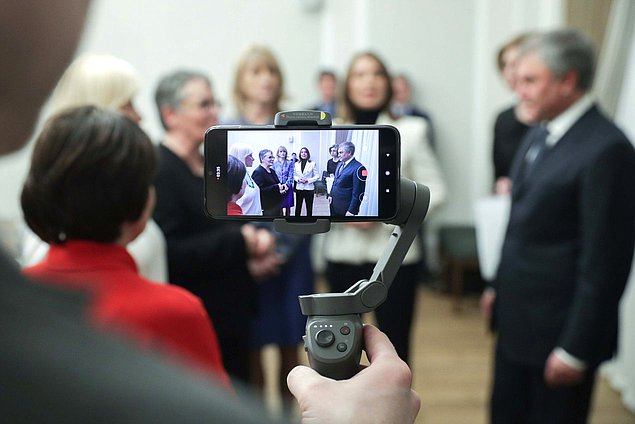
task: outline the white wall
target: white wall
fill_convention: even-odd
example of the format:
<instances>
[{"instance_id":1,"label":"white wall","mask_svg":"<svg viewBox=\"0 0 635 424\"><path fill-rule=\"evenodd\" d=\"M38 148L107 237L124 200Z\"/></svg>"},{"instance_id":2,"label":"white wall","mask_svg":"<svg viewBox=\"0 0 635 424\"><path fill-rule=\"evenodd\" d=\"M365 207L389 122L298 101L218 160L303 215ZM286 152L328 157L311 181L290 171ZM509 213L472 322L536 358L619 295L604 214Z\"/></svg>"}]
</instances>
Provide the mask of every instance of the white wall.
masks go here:
<instances>
[{"instance_id":1,"label":"white wall","mask_svg":"<svg viewBox=\"0 0 635 424\"><path fill-rule=\"evenodd\" d=\"M622 402L626 408L635 414L635 257L634 259L627 287L621 301L620 312L620 329L617 355L607 368L605 374L614 388L621 392ZM615 119L617 123L634 144L635 141L635 32L631 32L631 36L624 40L623 47L627 50L623 52L625 65L624 80L617 103ZM623 15L613 17L613 19L622 21L623 24L632 26L635 20L635 9L629 0L620 0L615 2L615 10Z\"/></svg>"},{"instance_id":2,"label":"white wall","mask_svg":"<svg viewBox=\"0 0 635 424\"><path fill-rule=\"evenodd\" d=\"M211 75L217 95L225 106L223 112L232 113L230 91L235 64L241 49L249 43L258 42L270 46L277 55L283 69L288 96L287 107L302 107L316 100L315 77L320 66L329 66L343 74L352 55L361 49L372 49L384 58L391 70L407 72L414 81L420 104L430 111L436 123L438 152L450 190L449 202L433 217L433 222L472 222L472 200L488 192L491 186L491 128L495 112L512 100L497 77L494 57L499 44L522 30L554 27L562 20L562 0L417 0L220 0L210 1L182 0L178 2L163 0L95 0L80 49L84 51L113 54L129 61L139 70L143 85L137 102L144 119L143 126L156 141L161 133L152 98L157 79L164 73L179 67L191 67L206 71ZM17 197L28 159L27 153L0 160L0 199L0 215L18 215ZM318 4L318 10L307 11L302 4Z\"/></svg>"}]
</instances>

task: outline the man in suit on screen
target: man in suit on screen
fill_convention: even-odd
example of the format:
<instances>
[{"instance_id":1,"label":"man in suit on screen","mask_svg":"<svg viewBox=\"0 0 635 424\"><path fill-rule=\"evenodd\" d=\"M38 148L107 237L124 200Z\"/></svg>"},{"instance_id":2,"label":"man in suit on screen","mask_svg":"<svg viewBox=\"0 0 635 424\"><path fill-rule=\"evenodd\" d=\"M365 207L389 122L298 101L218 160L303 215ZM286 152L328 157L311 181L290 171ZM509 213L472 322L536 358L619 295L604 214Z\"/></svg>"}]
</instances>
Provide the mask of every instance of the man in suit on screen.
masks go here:
<instances>
[{"instance_id":1,"label":"man in suit on screen","mask_svg":"<svg viewBox=\"0 0 635 424\"><path fill-rule=\"evenodd\" d=\"M358 161L354 158L355 148L354 143L346 141L340 144L338 148L339 163L336 169L334 180L331 191L331 216L353 216L358 215L361 202L363 199L367 176L368 174L366 168Z\"/></svg>"}]
</instances>

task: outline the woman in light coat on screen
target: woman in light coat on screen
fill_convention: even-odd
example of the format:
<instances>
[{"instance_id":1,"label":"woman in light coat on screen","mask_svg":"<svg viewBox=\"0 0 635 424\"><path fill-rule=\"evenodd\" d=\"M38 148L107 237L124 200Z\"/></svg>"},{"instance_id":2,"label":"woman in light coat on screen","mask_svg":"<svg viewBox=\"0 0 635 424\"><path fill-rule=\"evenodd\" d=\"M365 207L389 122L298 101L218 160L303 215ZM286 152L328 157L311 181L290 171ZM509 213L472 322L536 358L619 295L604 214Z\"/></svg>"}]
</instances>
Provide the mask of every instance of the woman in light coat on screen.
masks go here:
<instances>
[{"instance_id":1,"label":"woman in light coat on screen","mask_svg":"<svg viewBox=\"0 0 635 424\"><path fill-rule=\"evenodd\" d=\"M319 178L317 167L315 162L310 160L310 153L307 147L302 147L299 152L300 160L295 163L294 180L296 183L296 203L295 216L300 216L302 211L302 203L306 202L306 216L312 216L313 203L314 199L314 184Z\"/></svg>"}]
</instances>

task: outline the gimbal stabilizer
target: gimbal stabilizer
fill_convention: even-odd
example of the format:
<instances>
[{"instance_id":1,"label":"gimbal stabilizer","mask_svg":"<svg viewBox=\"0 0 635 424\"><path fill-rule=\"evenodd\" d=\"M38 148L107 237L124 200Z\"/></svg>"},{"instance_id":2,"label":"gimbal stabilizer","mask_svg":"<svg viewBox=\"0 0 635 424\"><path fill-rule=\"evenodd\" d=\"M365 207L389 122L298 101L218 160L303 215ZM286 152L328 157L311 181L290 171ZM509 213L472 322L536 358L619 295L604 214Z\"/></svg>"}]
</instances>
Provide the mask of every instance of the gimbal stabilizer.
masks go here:
<instances>
[{"instance_id":1,"label":"gimbal stabilizer","mask_svg":"<svg viewBox=\"0 0 635 424\"><path fill-rule=\"evenodd\" d=\"M343 293L314 294L298 297L303 315L307 316L306 332L304 343L311 367L323 375L335 379L347 379L358 373L362 347L362 325L361 314L373 311L385 301L390 287L428 211L430 196L429 189L423 185L401 177L400 190L400 205L398 215L388 223L395 225L382 256L377 263L370 278L366 280L360 280ZM289 223L281 218L273 221L275 229L282 232L313 234L328 231L330 227L329 220L321 219L314 223ZM302 126L308 126L307 122L313 122L314 127L318 125L316 118L324 116L324 112L306 111L280 112L276 117L276 126L287 126L300 121ZM280 125L278 117L281 113L288 119ZM330 118L327 113L328 124L322 123L318 126L330 125ZM294 121L293 116L299 117Z\"/></svg>"}]
</instances>

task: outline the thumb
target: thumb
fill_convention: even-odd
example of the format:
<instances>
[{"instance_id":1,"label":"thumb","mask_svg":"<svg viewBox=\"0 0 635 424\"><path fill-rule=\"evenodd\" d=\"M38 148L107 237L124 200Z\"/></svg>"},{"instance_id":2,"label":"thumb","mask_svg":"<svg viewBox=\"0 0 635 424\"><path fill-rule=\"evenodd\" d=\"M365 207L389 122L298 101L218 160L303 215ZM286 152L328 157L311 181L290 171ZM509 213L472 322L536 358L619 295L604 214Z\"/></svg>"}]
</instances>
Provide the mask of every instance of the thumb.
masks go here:
<instances>
[{"instance_id":1,"label":"thumb","mask_svg":"<svg viewBox=\"0 0 635 424\"><path fill-rule=\"evenodd\" d=\"M306 366L299 365L293 368L289 373L287 377L287 385L290 391L296 399L300 399L304 394L313 390L312 387L324 380L325 379L314 370Z\"/></svg>"}]
</instances>

